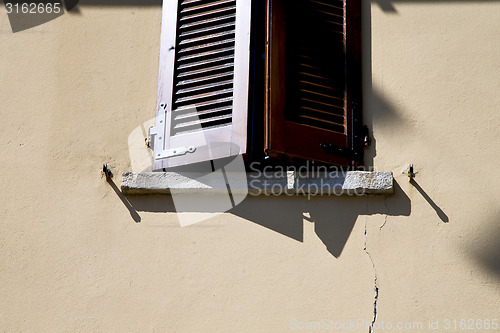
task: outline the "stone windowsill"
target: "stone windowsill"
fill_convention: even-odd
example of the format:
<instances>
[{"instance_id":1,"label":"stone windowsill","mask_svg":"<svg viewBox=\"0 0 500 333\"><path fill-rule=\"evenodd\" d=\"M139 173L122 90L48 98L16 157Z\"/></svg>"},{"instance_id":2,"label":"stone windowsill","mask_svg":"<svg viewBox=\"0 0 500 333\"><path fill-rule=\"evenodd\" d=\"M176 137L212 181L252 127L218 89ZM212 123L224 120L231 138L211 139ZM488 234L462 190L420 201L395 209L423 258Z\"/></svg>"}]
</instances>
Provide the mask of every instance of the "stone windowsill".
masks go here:
<instances>
[{"instance_id":1,"label":"stone windowsill","mask_svg":"<svg viewBox=\"0 0 500 333\"><path fill-rule=\"evenodd\" d=\"M340 172L334 175L328 174L313 174L305 175L289 171L286 175L280 176L265 177L262 173L254 173L240 174L230 173L226 174L216 173L205 175L190 173L183 174L172 172L125 172L122 176L121 190L125 194L135 194L139 195L152 194L191 193L216 194L226 194L229 187L232 193L242 193L252 195L355 195L381 194L385 195L392 194L394 190L392 172L385 171L379 172L356 171Z\"/></svg>"}]
</instances>

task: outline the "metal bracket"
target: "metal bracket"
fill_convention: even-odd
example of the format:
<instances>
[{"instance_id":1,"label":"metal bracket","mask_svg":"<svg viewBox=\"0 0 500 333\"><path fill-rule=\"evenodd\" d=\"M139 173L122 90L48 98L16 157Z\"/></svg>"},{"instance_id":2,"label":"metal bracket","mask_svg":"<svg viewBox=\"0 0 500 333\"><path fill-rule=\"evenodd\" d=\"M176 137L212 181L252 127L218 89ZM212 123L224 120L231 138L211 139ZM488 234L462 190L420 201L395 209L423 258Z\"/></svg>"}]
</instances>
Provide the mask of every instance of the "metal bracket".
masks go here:
<instances>
[{"instance_id":1,"label":"metal bracket","mask_svg":"<svg viewBox=\"0 0 500 333\"><path fill-rule=\"evenodd\" d=\"M187 147L183 146L185 147L181 147L170 149L164 150L160 152L155 154L155 159L160 159L178 156L184 155L188 153L192 153L196 151L196 147L192 146Z\"/></svg>"},{"instance_id":2,"label":"metal bracket","mask_svg":"<svg viewBox=\"0 0 500 333\"><path fill-rule=\"evenodd\" d=\"M415 176L415 174L413 164L409 164L408 170L407 175L408 173L409 181L411 181Z\"/></svg>"},{"instance_id":3,"label":"metal bracket","mask_svg":"<svg viewBox=\"0 0 500 333\"><path fill-rule=\"evenodd\" d=\"M363 141L364 147L369 147L371 144L372 140L370 136L369 135L369 131L367 126L365 124L363 127Z\"/></svg>"},{"instance_id":4,"label":"metal bracket","mask_svg":"<svg viewBox=\"0 0 500 333\"><path fill-rule=\"evenodd\" d=\"M157 114L157 122L158 126L152 127L149 130L148 137L148 147L149 147L155 150L154 157L155 160L184 155L188 153L192 153L196 151L196 147L192 146L186 147L184 146L175 148L167 149L154 149L157 143L159 148L164 148L164 142L166 117L167 107L166 103L160 103L160 110Z\"/></svg>"}]
</instances>

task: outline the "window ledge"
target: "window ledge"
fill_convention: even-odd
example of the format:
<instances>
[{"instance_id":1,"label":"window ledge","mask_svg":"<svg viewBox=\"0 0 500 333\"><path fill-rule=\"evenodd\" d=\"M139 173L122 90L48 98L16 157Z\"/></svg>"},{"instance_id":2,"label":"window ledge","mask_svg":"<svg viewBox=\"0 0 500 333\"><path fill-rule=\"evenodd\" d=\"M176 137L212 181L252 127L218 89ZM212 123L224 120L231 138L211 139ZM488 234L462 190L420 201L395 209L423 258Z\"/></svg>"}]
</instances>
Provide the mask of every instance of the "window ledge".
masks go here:
<instances>
[{"instance_id":1,"label":"window ledge","mask_svg":"<svg viewBox=\"0 0 500 333\"><path fill-rule=\"evenodd\" d=\"M311 196L320 195L326 196L331 195L364 195L375 194L388 195L394 193L393 176L392 172L386 171L369 172L365 171L356 171L338 172L333 175L328 173L319 174L315 173L306 174L299 172L290 171L285 175L268 175L261 173L247 173L245 179L244 174L228 173L214 173L206 175L193 173L157 172L125 172L122 176L121 190L125 194L143 195L150 194L163 194L182 193L219 194L227 194L229 187L232 193L247 193L254 196L261 195L307 195Z\"/></svg>"}]
</instances>

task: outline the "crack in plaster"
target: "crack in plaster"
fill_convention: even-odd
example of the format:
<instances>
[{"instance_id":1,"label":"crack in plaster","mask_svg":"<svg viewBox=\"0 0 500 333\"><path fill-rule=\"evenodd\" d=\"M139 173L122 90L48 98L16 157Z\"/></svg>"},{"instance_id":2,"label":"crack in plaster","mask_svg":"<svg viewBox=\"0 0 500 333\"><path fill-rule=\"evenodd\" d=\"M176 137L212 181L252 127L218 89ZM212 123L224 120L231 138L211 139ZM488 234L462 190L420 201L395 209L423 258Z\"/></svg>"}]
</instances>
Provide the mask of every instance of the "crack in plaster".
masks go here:
<instances>
[{"instance_id":1,"label":"crack in plaster","mask_svg":"<svg viewBox=\"0 0 500 333\"><path fill-rule=\"evenodd\" d=\"M373 307L374 305L373 319L370 326L369 327L369 333L373 333L373 327L377 319L377 310L378 310L377 306L379 294L379 289L377 283L377 273L375 265L372 257L370 253L368 252L367 247L368 234L367 229L367 224L368 216L365 221L365 228L364 233L365 237L364 246L364 251L368 256L371 262L373 268L374 274L374 293L375 291Z\"/></svg>"},{"instance_id":2,"label":"crack in plaster","mask_svg":"<svg viewBox=\"0 0 500 333\"><path fill-rule=\"evenodd\" d=\"M386 211L384 219L384 223L381 225L379 229L382 230L382 228L386 225L388 217L389 211L387 204L387 199L384 195L384 204Z\"/></svg>"}]
</instances>

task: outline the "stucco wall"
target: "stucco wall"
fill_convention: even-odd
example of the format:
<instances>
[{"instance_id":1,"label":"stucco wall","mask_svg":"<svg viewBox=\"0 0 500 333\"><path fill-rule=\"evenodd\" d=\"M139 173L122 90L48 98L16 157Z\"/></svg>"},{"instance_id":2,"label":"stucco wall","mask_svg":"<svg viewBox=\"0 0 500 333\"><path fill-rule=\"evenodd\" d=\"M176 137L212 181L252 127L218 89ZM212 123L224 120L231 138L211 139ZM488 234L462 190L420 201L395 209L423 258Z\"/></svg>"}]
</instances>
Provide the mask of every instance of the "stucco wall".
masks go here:
<instances>
[{"instance_id":1,"label":"stucco wall","mask_svg":"<svg viewBox=\"0 0 500 333\"><path fill-rule=\"evenodd\" d=\"M143 332L284 332L293 330L295 322L364 320L362 327L351 326L343 331L366 332L374 317L375 285L378 289L377 325L422 322L422 331L429 331L428 320L439 321L439 332L444 330L445 319L500 319L500 206L496 194L500 179L497 173L500 117L500 1L381 1L363 4L364 116L375 138L366 160L380 170L393 171L398 185L394 196L353 198L249 198L234 211L182 229L168 197L123 198L100 175L101 164L108 162L116 176L131 169L127 138L135 128L155 115L161 6L80 6L80 13L67 14L39 27L13 34L5 11L0 11L0 84L1 146L0 183L3 193L0 205L0 331L11 332ZM417 184L410 184L402 172L409 162L415 164Z\"/></svg>"}]
</instances>

